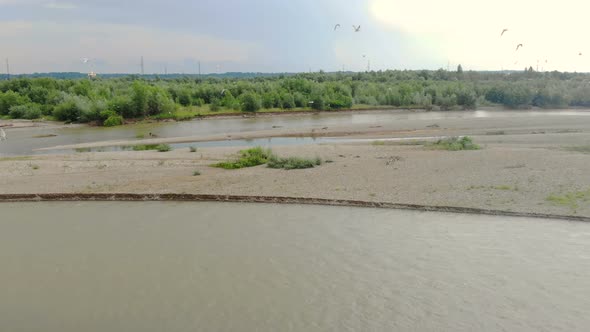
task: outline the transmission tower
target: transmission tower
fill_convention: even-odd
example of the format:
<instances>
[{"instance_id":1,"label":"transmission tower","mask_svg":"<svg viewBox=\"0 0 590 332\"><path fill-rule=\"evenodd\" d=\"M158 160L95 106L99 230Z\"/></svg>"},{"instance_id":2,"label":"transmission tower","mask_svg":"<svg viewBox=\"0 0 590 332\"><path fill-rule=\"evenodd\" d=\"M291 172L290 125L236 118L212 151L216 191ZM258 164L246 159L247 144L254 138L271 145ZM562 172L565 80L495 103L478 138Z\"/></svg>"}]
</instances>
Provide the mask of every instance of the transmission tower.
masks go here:
<instances>
[{"instance_id":1,"label":"transmission tower","mask_svg":"<svg viewBox=\"0 0 590 332\"><path fill-rule=\"evenodd\" d=\"M7 80L10 80L10 72L9 61L7 57L6 60L6 66Z\"/></svg>"}]
</instances>

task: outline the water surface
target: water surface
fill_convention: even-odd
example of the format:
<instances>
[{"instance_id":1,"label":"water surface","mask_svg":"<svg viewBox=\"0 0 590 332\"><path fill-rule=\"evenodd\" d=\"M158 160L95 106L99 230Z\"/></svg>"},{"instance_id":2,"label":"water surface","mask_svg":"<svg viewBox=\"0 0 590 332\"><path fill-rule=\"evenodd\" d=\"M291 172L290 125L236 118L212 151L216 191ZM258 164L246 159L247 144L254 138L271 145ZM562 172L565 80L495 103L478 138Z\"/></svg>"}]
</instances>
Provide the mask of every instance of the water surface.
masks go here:
<instances>
[{"instance_id":1,"label":"water surface","mask_svg":"<svg viewBox=\"0 0 590 332\"><path fill-rule=\"evenodd\" d=\"M590 224L559 221L369 209L313 206L213 203L159 203L155 202L65 203L0 203L0 331L76 331L496 331L588 331L590 327Z\"/></svg>"},{"instance_id":2,"label":"water surface","mask_svg":"<svg viewBox=\"0 0 590 332\"><path fill-rule=\"evenodd\" d=\"M586 128L590 114L588 110L530 111L490 111L486 110L437 112L409 111L390 110L392 111L349 112L292 115L284 116L269 116L250 118L234 118L195 120L191 121L132 125L109 128L89 127L53 129L49 128L24 128L20 129L6 128L8 140L0 143L0 155L21 155L48 152L34 152L37 149L65 145L88 143L103 141L134 140L144 137L149 138L149 132L161 138L214 135L264 130L269 130L274 128L301 129L347 126L364 126L369 127L379 125L398 130L424 129L429 125L436 124L441 127L461 130L483 128L520 128L524 127L539 128L547 127L569 129ZM38 138L45 135L55 135L57 136Z\"/></svg>"}]
</instances>

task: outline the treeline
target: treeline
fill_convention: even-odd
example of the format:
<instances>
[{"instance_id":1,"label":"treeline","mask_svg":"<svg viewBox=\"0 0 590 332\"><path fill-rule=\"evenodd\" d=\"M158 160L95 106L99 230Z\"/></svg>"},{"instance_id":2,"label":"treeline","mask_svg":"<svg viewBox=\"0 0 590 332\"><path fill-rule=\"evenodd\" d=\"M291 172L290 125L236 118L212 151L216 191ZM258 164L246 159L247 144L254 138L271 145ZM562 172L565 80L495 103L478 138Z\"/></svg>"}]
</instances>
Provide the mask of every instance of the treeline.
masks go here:
<instances>
[{"instance_id":1,"label":"treeline","mask_svg":"<svg viewBox=\"0 0 590 332\"><path fill-rule=\"evenodd\" d=\"M17 78L0 82L0 117L33 119L44 117L52 117L58 120L73 122L95 122L106 125L117 125L123 123L124 119L152 117L161 118L173 118L178 110L191 110L203 112L217 112L228 110L254 112L264 109L301 109L330 110L345 109L361 105L365 107L381 106L422 108L433 110L473 109L480 105L502 105L509 108L541 107L545 108L590 107L590 74L561 73L557 72L539 73L530 69L523 72L453 72L441 70L435 71L392 71L357 73L310 73L247 78L212 78L184 77L175 79L141 78L136 76L108 79L93 79Z\"/></svg>"}]
</instances>

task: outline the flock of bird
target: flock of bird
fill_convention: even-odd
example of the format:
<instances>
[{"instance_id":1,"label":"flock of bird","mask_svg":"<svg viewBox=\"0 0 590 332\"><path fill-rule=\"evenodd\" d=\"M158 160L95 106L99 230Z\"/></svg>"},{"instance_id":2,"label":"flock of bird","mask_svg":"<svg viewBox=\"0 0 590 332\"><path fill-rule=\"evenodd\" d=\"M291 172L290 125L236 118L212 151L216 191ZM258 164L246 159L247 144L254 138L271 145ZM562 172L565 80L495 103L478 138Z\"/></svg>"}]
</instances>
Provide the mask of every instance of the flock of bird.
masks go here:
<instances>
[{"instance_id":1,"label":"flock of bird","mask_svg":"<svg viewBox=\"0 0 590 332\"><path fill-rule=\"evenodd\" d=\"M516 45L515 53L516 52L520 50L520 49L524 47L524 44L522 43L520 43ZM510 30L506 28L505 28L501 31L500 38L502 38L503 37L505 33L509 32ZM582 52L578 52L578 56L583 56L583 54ZM543 61L546 63L548 63L548 60ZM518 61L517 61L513 63L516 64L518 64Z\"/></svg>"},{"instance_id":2,"label":"flock of bird","mask_svg":"<svg viewBox=\"0 0 590 332\"><path fill-rule=\"evenodd\" d=\"M361 28L361 26L360 25L356 26L357 25L352 25L352 27L355 33L356 32L360 32ZM335 31L340 28L341 28L341 25L340 24L336 24L334 27L334 31Z\"/></svg>"}]
</instances>

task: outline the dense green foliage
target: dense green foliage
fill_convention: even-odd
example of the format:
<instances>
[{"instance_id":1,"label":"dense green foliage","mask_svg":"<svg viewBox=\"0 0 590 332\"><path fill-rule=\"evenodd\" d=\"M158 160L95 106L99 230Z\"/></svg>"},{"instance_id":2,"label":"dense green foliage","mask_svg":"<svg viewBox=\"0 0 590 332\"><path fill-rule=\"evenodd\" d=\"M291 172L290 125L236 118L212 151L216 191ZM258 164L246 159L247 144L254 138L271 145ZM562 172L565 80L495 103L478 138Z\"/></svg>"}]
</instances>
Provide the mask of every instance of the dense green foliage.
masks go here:
<instances>
[{"instance_id":1,"label":"dense green foliage","mask_svg":"<svg viewBox=\"0 0 590 332\"><path fill-rule=\"evenodd\" d=\"M523 72L471 72L458 67L457 71L392 71L357 73L310 73L286 75L252 76L237 78L217 78L181 77L165 80L154 76L141 78L133 76L91 80L85 79L23 78L0 81L0 116L4 117L33 119L45 116L68 122L94 122L98 124L115 125L123 123L123 119L133 119L149 117L160 119L187 119L193 117L199 112L254 112L266 109L278 110L303 109L328 110L346 109L357 106L368 107L405 107L446 110L455 109L473 109L480 105L502 105L509 108L551 107L590 107L590 74L550 72L540 73L528 69Z\"/></svg>"},{"instance_id":2,"label":"dense green foliage","mask_svg":"<svg viewBox=\"0 0 590 332\"><path fill-rule=\"evenodd\" d=\"M237 169L256 166L265 164L272 155L272 151L269 149L264 149L260 147L257 147L241 151L240 152L240 156L236 160L219 163L212 166L227 169Z\"/></svg>"}]
</instances>

